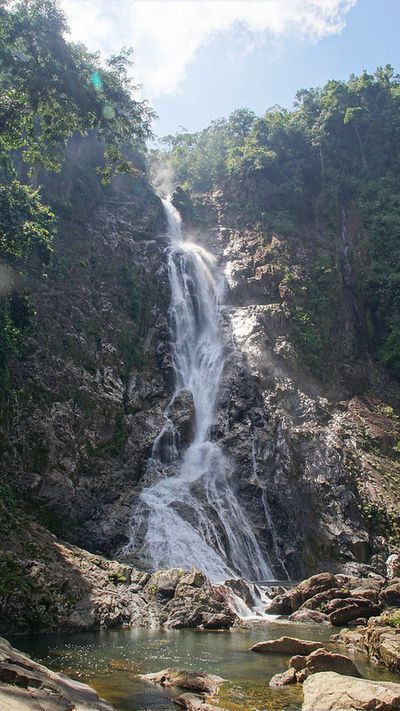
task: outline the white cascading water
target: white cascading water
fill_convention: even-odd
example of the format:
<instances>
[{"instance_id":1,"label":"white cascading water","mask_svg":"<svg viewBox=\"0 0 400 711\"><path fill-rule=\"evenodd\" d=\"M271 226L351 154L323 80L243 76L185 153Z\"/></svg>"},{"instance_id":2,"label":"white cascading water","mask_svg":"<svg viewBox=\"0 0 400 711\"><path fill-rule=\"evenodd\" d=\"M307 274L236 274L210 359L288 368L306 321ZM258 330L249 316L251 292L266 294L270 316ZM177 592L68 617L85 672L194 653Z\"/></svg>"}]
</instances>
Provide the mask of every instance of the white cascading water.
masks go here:
<instances>
[{"instance_id":1,"label":"white cascading water","mask_svg":"<svg viewBox=\"0 0 400 711\"><path fill-rule=\"evenodd\" d=\"M178 435L166 409L164 428L154 443L146 477L132 518L130 540L121 553L121 557L130 558L153 570L171 567L191 568L194 564L216 582L240 574L249 579L272 579L272 573L235 494L232 482L233 465L218 444L210 440L217 395L224 366L224 351L219 311L219 304L223 289L223 280L216 268L213 256L201 247L183 239L180 215L169 200L164 200L170 244L168 262L171 297L169 310L172 357L175 375L175 391L172 401L182 389L192 392L195 412L195 428L193 440L181 457L177 447Z\"/></svg>"}]
</instances>

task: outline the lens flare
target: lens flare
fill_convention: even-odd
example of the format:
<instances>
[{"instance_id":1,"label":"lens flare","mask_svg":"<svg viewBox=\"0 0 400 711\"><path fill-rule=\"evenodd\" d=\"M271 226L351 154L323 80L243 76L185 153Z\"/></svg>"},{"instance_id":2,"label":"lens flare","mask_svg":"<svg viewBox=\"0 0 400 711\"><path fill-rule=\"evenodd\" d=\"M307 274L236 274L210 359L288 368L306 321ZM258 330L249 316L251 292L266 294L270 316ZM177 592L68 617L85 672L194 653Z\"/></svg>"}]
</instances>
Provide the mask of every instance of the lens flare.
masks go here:
<instances>
[{"instance_id":1,"label":"lens flare","mask_svg":"<svg viewBox=\"0 0 400 711\"><path fill-rule=\"evenodd\" d=\"M115 112L114 108L111 105L107 104L103 107L102 113L103 111L103 117L107 120L112 120L115 116Z\"/></svg>"},{"instance_id":2,"label":"lens flare","mask_svg":"<svg viewBox=\"0 0 400 711\"><path fill-rule=\"evenodd\" d=\"M91 75L91 81L94 87L97 91L102 91L103 87L103 83L101 78L98 72L93 72Z\"/></svg>"}]
</instances>

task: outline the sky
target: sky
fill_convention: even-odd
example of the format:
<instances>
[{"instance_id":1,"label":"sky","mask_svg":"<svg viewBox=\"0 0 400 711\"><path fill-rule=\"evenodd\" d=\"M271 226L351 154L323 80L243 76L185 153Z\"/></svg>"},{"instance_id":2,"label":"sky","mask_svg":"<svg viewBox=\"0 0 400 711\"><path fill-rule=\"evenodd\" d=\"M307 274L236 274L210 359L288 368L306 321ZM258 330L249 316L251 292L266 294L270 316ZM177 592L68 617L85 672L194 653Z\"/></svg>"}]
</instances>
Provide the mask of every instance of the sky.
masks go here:
<instances>
[{"instance_id":1,"label":"sky","mask_svg":"<svg viewBox=\"0 0 400 711\"><path fill-rule=\"evenodd\" d=\"M179 0L162 0L59 0L68 18L72 40L84 42L91 50L99 50L105 58L126 45L134 48L133 78L141 85L136 98L148 98L159 117L153 128L159 137L182 129L193 131L203 129L214 119L225 116L237 108L247 107L259 114L276 104L290 109L297 89L321 85L329 79L347 79L349 75L364 70L372 71L379 65L391 64L400 71L400 0Z\"/></svg>"}]
</instances>

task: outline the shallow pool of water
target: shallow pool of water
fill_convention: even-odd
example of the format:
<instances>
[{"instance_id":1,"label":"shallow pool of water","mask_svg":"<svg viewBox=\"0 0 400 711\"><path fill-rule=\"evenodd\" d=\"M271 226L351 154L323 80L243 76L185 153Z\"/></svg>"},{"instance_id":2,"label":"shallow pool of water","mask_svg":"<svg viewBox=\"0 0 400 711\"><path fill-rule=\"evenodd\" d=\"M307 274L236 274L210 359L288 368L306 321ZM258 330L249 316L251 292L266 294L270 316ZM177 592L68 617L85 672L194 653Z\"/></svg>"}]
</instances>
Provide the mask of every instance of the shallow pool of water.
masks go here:
<instances>
[{"instance_id":1,"label":"shallow pool of water","mask_svg":"<svg viewBox=\"0 0 400 711\"><path fill-rule=\"evenodd\" d=\"M118 711L137 711L147 709L161 709L169 711L176 708L159 687L138 678L138 674L158 671L166 667L185 668L219 675L230 682L222 688L219 702L232 711L298 711L301 707L302 685L289 686L276 690L269 688L268 683L273 674L287 670L288 656L256 654L248 651L249 647L261 640L274 639L284 635L319 641L328 642L335 629L329 627L285 623L276 621L249 629L239 628L222 632L195 630L116 630L74 635L48 635L37 638L15 638L12 642L18 648L29 653L36 660L57 671L61 671L88 683ZM363 676L376 680L399 681L399 676L390 673L384 667L371 665L363 655L350 653L339 647L334 650L352 657Z\"/></svg>"}]
</instances>

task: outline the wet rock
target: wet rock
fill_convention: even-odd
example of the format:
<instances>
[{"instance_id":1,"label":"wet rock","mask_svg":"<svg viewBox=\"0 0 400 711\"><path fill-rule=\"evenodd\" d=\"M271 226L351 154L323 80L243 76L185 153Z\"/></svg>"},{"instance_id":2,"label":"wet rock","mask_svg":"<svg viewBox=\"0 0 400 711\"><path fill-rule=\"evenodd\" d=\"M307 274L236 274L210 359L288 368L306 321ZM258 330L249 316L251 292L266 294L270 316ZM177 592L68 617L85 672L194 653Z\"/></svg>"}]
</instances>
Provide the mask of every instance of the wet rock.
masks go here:
<instances>
[{"instance_id":1,"label":"wet rock","mask_svg":"<svg viewBox=\"0 0 400 711\"><path fill-rule=\"evenodd\" d=\"M308 676L303 685L303 692L304 696L302 711L352 711L356 709L360 711L370 711L374 709L381 711L393 711L400 709L400 684L385 682L377 682L358 679L333 672L322 672Z\"/></svg>"},{"instance_id":2,"label":"wet rock","mask_svg":"<svg viewBox=\"0 0 400 711\"><path fill-rule=\"evenodd\" d=\"M314 622L320 624L331 624L328 615L325 614L317 610L302 608L295 612L290 615L289 619L290 621L303 623Z\"/></svg>"},{"instance_id":3,"label":"wet rock","mask_svg":"<svg viewBox=\"0 0 400 711\"><path fill-rule=\"evenodd\" d=\"M224 585L232 589L234 593L240 597L249 608L252 608L254 604L254 595L248 583L247 583L242 579L229 579L224 582Z\"/></svg>"},{"instance_id":4,"label":"wet rock","mask_svg":"<svg viewBox=\"0 0 400 711\"><path fill-rule=\"evenodd\" d=\"M293 668L289 668L287 671L279 674L275 674L271 679L269 683L269 687L279 687L287 685L296 683L297 681L296 674L296 670Z\"/></svg>"},{"instance_id":5,"label":"wet rock","mask_svg":"<svg viewBox=\"0 0 400 711\"><path fill-rule=\"evenodd\" d=\"M177 687L195 692L214 694L224 679L216 675L210 675L199 672L195 672L183 669L179 670L168 668L155 673L140 675L142 679L156 683L166 688L171 687Z\"/></svg>"},{"instance_id":6,"label":"wet rock","mask_svg":"<svg viewBox=\"0 0 400 711\"><path fill-rule=\"evenodd\" d=\"M195 410L192 393L189 390L181 389L176 394L168 408L167 413L174 425L179 436L179 442L182 447L188 446L192 440L194 435L195 419Z\"/></svg>"},{"instance_id":7,"label":"wet rock","mask_svg":"<svg viewBox=\"0 0 400 711\"><path fill-rule=\"evenodd\" d=\"M33 661L28 657L12 647L7 641L0 637L0 708L5 711L38 711L42 709L52 711L81 711L85 708L94 711L113 711L112 707L106 702L99 698L95 691L85 684L75 681L64 675L60 675Z\"/></svg>"},{"instance_id":8,"label":"wet rock","mask_svg":"<svg viewBox=\"0 0 400 711\"><path fill-rule=\"evenodd\" d=\"M173 698L173 702L177 705L186 709L189 711L225 711L222 707L213 705L208 702L204 696L191 693L185 693Z\"/></svg>"},{"instance_id":9,"label":"wet rock","mask_svg":"<svg viewBox=\"0 0 400 711\"><path fill-rule=\"evenodd\" d=\"M267 654L270 653L276 653L292 655L303 655L324 647L322 643L283 636L282 638L257 643L250 648L251 651Z\"/></svg>"}]
</instances>

